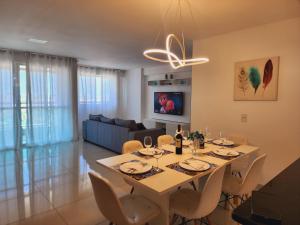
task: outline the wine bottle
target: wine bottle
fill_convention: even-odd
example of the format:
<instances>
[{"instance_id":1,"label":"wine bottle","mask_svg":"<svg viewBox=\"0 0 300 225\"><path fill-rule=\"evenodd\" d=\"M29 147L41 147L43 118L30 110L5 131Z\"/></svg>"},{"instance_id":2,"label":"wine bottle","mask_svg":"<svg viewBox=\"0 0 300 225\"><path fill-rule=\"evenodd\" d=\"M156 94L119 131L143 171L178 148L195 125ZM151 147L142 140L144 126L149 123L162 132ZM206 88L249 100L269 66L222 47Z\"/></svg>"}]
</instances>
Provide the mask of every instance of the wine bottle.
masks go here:
<instances>
[{"instance_id":1,"label":"wine bottle","mask_svg":"<svg viewBox=\"0 0 300 225\"><path fill-rule=\"evenodd\" d=\"M176 153L177 154L182 154L182 142L183 138L181 129L181 125L178 125L178 126L175 137Z\"/></svg>"},{"instance_id":2,"label":"wine bottle","mask_svg":"<svg viewBox=\"0 0 300 225\"><path fill-rule=\"evenodd\" d=\"M199 137L200 141L200 149L204 149L205 147L205 138L202 132L200 134L200 139Z\"/></svg>"}]
</instances>

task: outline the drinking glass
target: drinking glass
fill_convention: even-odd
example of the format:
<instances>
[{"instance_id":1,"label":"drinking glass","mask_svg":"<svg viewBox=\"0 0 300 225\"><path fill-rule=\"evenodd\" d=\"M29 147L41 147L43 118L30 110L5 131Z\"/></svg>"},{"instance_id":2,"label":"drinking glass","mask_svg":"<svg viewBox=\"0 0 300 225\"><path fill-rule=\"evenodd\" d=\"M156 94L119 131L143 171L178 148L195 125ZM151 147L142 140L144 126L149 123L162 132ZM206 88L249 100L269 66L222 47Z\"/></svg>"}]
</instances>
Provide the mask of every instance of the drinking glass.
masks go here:
<instances>
[{"instance_id":1,"label":"drinking glass","mask_svg":"<svg viewBox=\"0 0 300 225\"><path fill-rule=\"evenodd\" d=\"M204 136L206 140L209 140L211 138L211 134L208 127L206 127L205 130Z\"/></svg>"},{"instance_id":2,"label":"drinking glass","mask_svg":"<svg viewBox=\"0 0 300 225\"><path fill-rule=\"evenodd\" d=\"M183 130L183 138L184 140L188 140L189 134L189 130L185 130L184 132Z\"/></svg>"},{"instance_id":3,"label":"drinking glass","mask_svg":"<svg viewBox=\"0 0 300 225\"><path fill-rule=\"evenodd\" d=\"M193 157L195 155L196 151L195 150L194 143L192 142L190 142L189 147L191 150Z\"/></svg>"},{"instance_id":4,"label":"drinking glass","mask_svg":"<svg viewBox=\"0 0 300 225\"><path fill-rule=\"evenodd\" d=\"M157 163L156 164L156 169L154 170L159 171L160 169L159 168L158 161L162 156L163 155L163 151L159 149L155 149L153 157L155 158Z\"/></svg>"},{"instance_id":5,"label":"drinking glass","mask_svg":"<svg viewBox=\"0 0 300 225\"><path fill-rule=\"evenodd\" d=\"M144 139L144 145L147 149L151 148L152 144L152 140L151 136L145 136Z\"/></svg>"},{"instance_id":6,"label":"drinking glass","mask_svg":"<svg viewBox=\"0 0 300 225\"><path fill-rule=\"evenodd\" d=\"M219 132L219 137L220 143L222 150L224 147L224 139L222 131Z\"/></svg>"}]
</instances>

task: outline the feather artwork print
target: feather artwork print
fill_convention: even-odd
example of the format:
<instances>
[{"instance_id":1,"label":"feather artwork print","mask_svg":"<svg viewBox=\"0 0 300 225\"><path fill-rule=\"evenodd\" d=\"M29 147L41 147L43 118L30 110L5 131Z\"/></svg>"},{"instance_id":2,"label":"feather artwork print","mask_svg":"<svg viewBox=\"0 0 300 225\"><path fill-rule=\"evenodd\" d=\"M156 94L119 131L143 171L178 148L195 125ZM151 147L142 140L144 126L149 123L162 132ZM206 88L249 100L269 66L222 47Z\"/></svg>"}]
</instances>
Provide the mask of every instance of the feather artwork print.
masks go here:
<instances>
[{"instance_id":1,"label":"feather artwork print","mask_svg":"<svg viewBox=\"0 0 300 225\"><path fill-rule=\"evenodd\" d=\"M266 89L266 88L271 81L272 80L273 72L273 64L271 59L269 59L266 63L264 68L263 83L263 88Z\"/></svg>"},{"instance_id":2,"label":"feather artwork print","mask_svg":"<svg viewBox=\"0 0 300 225\"><path fill-rule=\"evenodd\" d=\"M254 67L250 67L249 70L249 79L250 83L254 89L254 94L256 94L257 90L261 83L261 79L259 70L257 69L259 68Z\"/></svg>"},{"instance_id":3,"label":"feather artwork print","mask_svg":"<svg viewBox=\"0 0 300 225\"><path fill-rule=\"evenodd\" d=\"M247 89L248 91L249 86L248 79L248 75L243 67L240 70L238 75L239 87L243 93L245 97L246 94Z\"/></svg>"}]
</instances>

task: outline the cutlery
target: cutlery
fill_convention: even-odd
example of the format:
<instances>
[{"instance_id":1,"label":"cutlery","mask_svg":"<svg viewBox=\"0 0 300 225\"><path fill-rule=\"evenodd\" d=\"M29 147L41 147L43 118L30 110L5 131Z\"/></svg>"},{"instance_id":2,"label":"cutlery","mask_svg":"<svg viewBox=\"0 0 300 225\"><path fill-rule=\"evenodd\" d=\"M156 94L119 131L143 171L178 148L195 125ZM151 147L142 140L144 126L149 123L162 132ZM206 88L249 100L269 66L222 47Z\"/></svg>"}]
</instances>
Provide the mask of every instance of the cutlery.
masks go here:
<instances>
[{"instance_id":1,"label":"cutlery","mask_svg":"<svg viewBox=\"0 0 300 225\"><path fill-rule=\"evenodd\" d=\"M188 161L185 161L182 163L188 165L194 169L198 170L202 170L203 168L203 166L199 167L195 167L191 165Z\"/></svg>"}]
</instances>

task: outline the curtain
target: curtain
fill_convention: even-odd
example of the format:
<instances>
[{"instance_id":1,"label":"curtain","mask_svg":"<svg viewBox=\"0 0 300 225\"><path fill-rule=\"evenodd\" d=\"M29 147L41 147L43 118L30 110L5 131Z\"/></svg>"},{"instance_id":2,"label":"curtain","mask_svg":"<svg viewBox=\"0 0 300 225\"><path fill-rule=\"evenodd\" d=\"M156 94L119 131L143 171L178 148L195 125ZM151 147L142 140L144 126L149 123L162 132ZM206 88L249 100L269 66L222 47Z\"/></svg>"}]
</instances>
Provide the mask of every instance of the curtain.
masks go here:
<instances>
[{"instance_id":1,"label":"curtain","mask_svg":"<svg viewBox=\"0 0 300 225\"><path fill-rule=\"evenodd\" d=\"M13 82L14 84L13 69L12 56L10 52L0 50L0 150L2 149L13 148L15 145L15 138L14 121L15 123L14 116L14 93Z\"/></svg>"},{"instance_id":2,"label":"curtain","mask_svg":"<svg viewBox=\"0 0 300 225\"><path fill-rule=\"evenodd\" d=\"M73 85L77 83L73 81L77 76L73 74L76 64L76 60L73 59L34 54L28 54L27 69L27 96L28 104L27 109L26 138L25 143L30 146L42 145L68 141L76 139L77 131L77 111L73 104L74 104L73 97L77 97Z\"/></svg>"},{"instance_id":3,"label":"curtain","mask_svg":"<svg viewBox=\"0 0 300 225\"><path fill-rule=\"evenodd\" d=\"M77 74L77 63L76 59L29 53L17 51L0 50L0 150L7 149L19 149L22 147L38 146L74 140L78 139Z\"/></svg>"},{"instance_id":4,"label":"curtain","mask_svg":"<svg viewBox=\"0 0 300 225\"><path fill-rule=\"evenodd\" d=\"M112 118L117 116L119 111L119 98L118 94L120 75L122 77L123 71L118 70L97 68L80 66L78 69L78 95L79 123L80 131L82 121L88 118L89 114L102 114L108 117Z\"/></svg>"}]
</instances>

